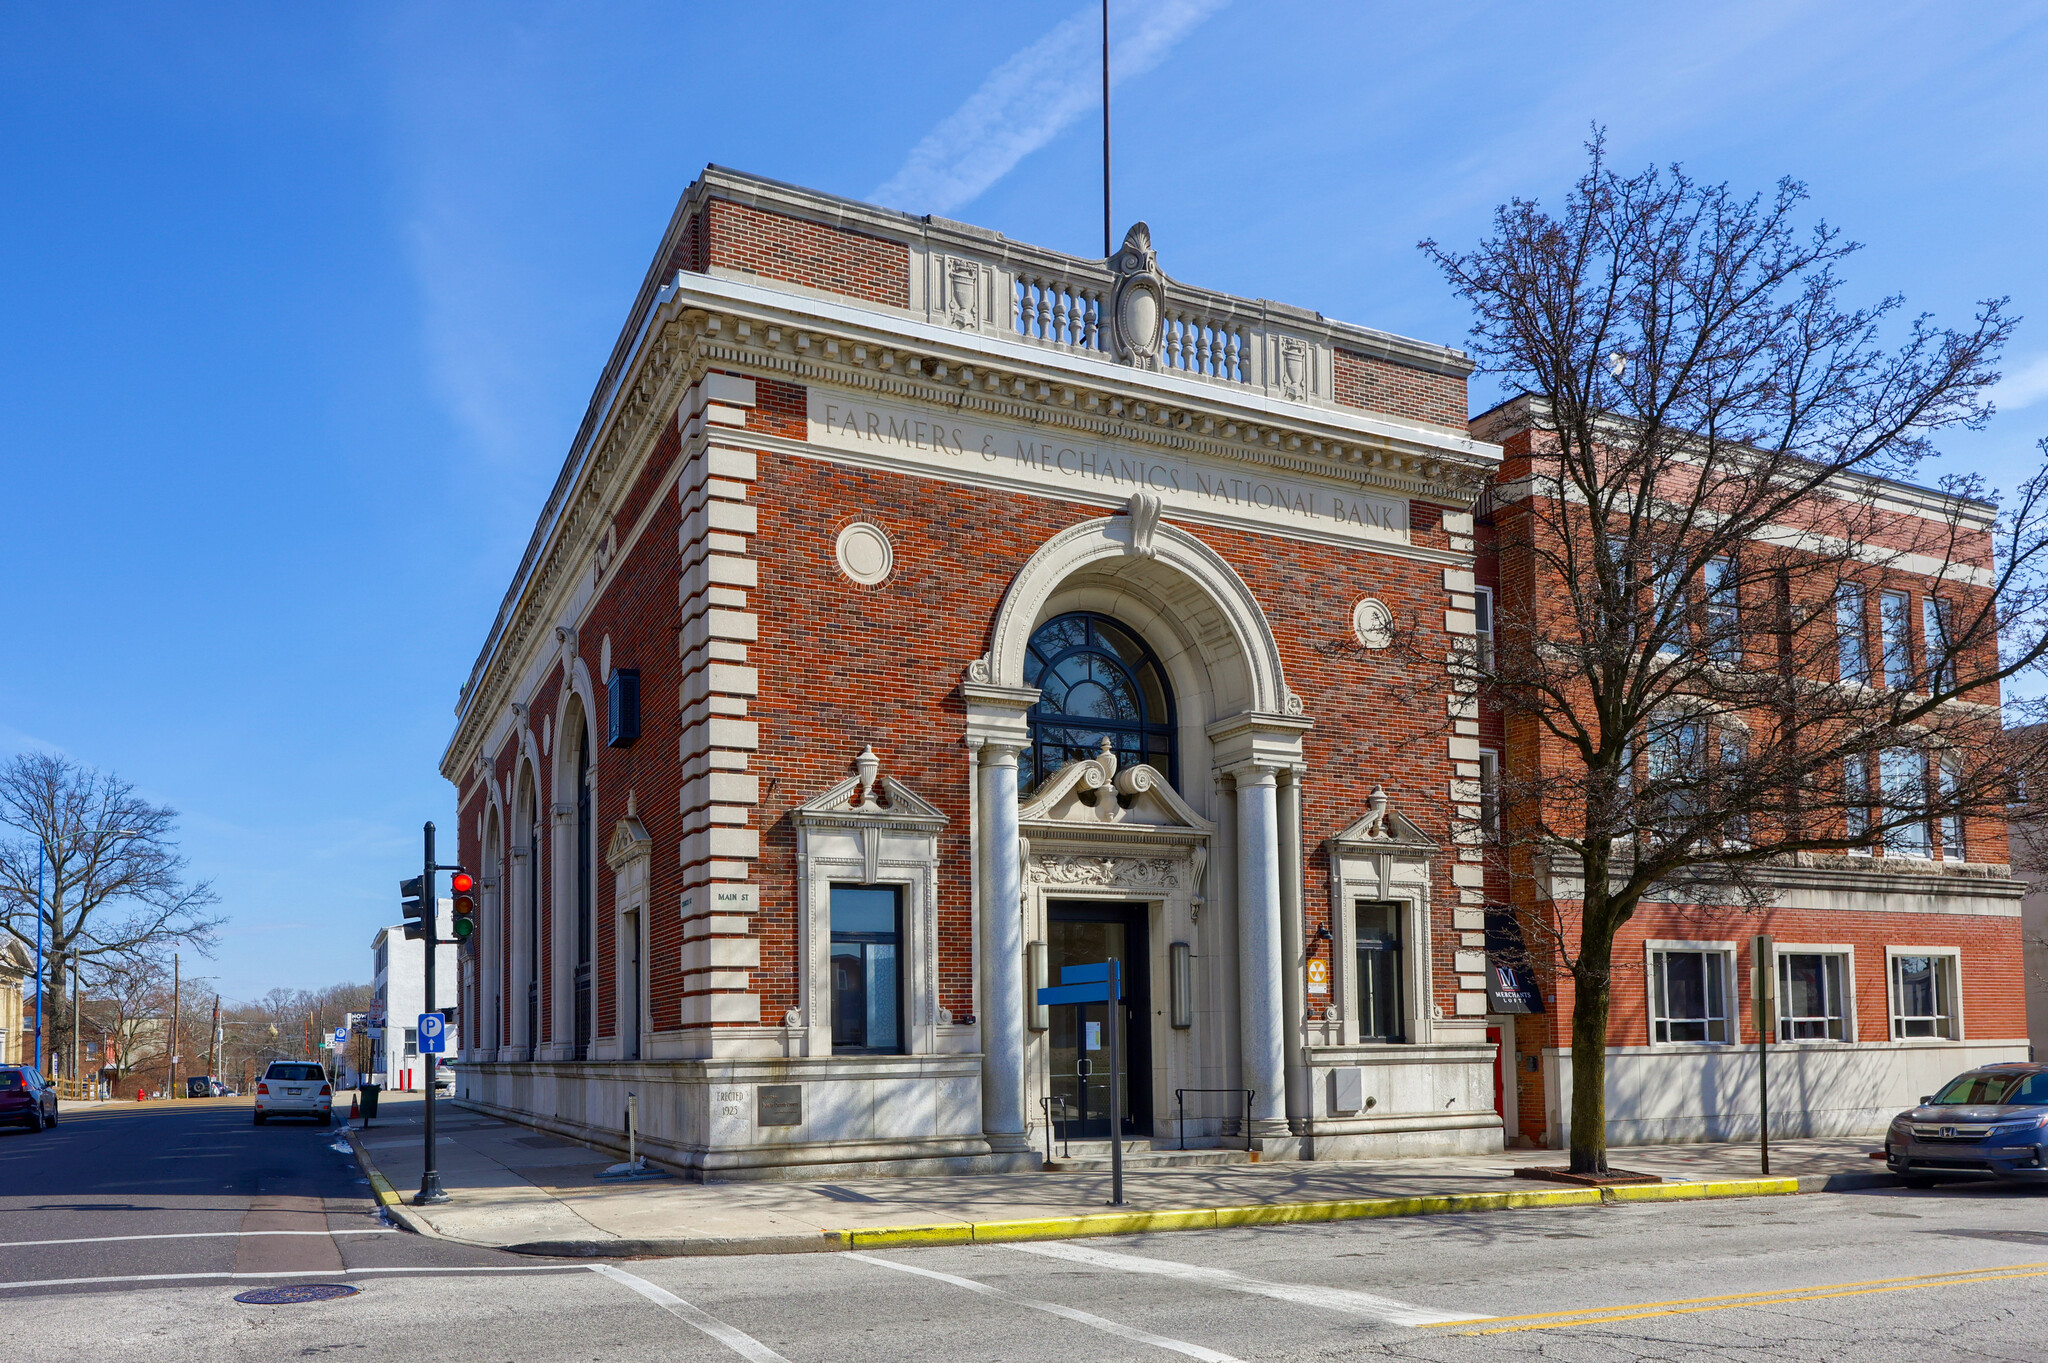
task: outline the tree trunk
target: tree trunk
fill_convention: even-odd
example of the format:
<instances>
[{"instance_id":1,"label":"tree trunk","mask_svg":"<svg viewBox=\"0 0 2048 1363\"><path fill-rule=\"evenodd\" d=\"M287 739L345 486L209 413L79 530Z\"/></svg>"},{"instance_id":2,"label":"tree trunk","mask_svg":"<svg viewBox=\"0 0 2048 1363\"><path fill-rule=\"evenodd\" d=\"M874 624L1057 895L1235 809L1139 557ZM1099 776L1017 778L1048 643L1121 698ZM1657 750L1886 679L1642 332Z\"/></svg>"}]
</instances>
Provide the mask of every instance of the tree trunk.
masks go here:
<instances>
[{"instance_id":1,"label":"tree trunk","mask_svg":"<svg viewBox=\"0 0 2048 1363\"><path fill-rule=\"evenodd\" d=\"M1611 965L1613 933L1595 923L1598 915L1590 903L1586 905L1580 955L1573 968L1574 998L1572 1025L1572 1094L1570 1136L1570 1171L1583 1174L1608 1173L1605 1104L1605 1064L1612 985Z\"/></svg>"}]
</instances>

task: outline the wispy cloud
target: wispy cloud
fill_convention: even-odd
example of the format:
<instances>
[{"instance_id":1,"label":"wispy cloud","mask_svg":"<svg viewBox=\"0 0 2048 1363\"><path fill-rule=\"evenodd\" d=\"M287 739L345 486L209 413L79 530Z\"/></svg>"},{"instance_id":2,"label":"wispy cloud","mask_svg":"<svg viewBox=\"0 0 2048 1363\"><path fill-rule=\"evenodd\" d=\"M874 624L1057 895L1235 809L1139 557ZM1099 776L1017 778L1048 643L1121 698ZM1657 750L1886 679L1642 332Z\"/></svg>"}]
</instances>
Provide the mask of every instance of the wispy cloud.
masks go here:
<instances>
[{"instance_id":1,"label":"wispy cloud","mask_svg":"<svg viewBox=\"0 0 2048 1363\"><path fill-rule=\"evenodd\" d=\"M2042 354L2020 365L2002 379L1992 391L1992 397L2002 411L2020 410L2048 397L2048 354Z\"/></svg>"},{"instance_id":2,"label":"wispy cloud","mask_svg":"<svg viewBox=\"0 0 2048 1363\"><path fill-rule=\"evenodd\" d=\"M971 201L1100 102L1100 9L1091 4L997 67L971 96L927 135L890 179L871 193L873 200L917 212L948 213ZM1154 69L1186 35L1229 0L1123 0L1111 4L1111 83L1118 84Z\"/></svg>"}]
</instances>

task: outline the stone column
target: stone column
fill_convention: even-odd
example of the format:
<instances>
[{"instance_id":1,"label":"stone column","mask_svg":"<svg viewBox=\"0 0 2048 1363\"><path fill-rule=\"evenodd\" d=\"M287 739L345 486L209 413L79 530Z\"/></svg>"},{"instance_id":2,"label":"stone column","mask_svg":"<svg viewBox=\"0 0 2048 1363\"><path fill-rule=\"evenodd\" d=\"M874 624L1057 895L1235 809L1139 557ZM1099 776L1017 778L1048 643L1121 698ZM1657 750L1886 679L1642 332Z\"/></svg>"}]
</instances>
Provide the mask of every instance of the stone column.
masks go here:
<instances>
[{"instance_id":1,"label":"stone column","mask_svg":"<svg viewBox=\"0 0 2048 1363\"><path fill-rule=\"evenodd\" d=\"M1306 995L1306 938L1302 896L1301 849L1302 794L1299 773L1290 771L1278 791L1278 846L1283 956L1283 1011L1286 1052L1286 1110L1291 1129L1297 1134L1306 1134L1312 1115L1310 1078L1305 1051L1305 1022L1311 1007L1319 1009L1325 999L1310 1002Z\"/></svg>"},{"instance_id":2,"label":"stone column","mask_svg":"<svg viewBox=\"0 0 2048 1363\"><path fill-rule=\"evenodd\" d=\"M982 1100L985 1137L993 1153L1029 1153L1025 1107L1026 1014L1024 996L1024 954L1018 814L1017 747L989 741L980 748L979 855L984 877L981 905L980 977L980 1030L983 1053Z\"/></svg>"},{"instance_id":3,"label":"stone column","mask_svg":"<svg viewBox=\"0 0 2048 1363\"><path fill-rule=\"evenodd\" d=\"M1253 1137L1284 1136L1288 1133L1287 1115L1280 872L1275 768L1263 765L1240 768L1237 777L1237 872L1240 978L1240 1024L1243 1085L1255 1091L1252 1103Z\"/></svg>"}]
</instances>

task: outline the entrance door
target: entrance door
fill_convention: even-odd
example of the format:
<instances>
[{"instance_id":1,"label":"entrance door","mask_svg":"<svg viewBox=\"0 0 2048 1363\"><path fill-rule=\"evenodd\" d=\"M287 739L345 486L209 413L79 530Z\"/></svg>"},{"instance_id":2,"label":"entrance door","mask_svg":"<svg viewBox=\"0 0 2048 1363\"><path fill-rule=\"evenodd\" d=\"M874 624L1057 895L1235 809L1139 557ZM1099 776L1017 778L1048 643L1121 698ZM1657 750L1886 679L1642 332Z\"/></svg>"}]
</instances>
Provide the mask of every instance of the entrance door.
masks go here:
<instances>
[{"instance_id":1,"label":"entrance door","mask_svg":"<svg viewBox=\"0 0 2048 1363\"><path fill-rule=\"evenodd\" d=\"M1119 1016L1122 1056L1119 1088L1125 1138L1149 1134L1152 1129L1149 981L1146 906L1053 900L1048 906L1048 974L1050 983L1058 983L1062 967L1118 961L1124 978L1123 1012ZM1110 1106L1105 1004L1054 1005L1050 1011L1051 1116L1058 1139L1108 1139Z\"/></svg>"}]
</instances>

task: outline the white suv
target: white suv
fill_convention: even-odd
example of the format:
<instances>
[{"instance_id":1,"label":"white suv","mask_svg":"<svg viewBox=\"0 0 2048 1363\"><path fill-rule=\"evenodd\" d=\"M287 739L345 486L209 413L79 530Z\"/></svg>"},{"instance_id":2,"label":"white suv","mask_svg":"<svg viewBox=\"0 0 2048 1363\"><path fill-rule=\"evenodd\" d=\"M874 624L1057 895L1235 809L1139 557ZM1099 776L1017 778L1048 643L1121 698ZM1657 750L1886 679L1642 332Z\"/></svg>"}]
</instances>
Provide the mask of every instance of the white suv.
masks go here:
<instances>
[{"instance_id":1,"label":"white suv","mask_svg":"<svg viewBox=\"0 0 2048 1363\"><path fill-rule=\"evenodd\" d=\"M332 1087L322 1066L316 1063L273 1061L257 1084L254 1099L254 1124L262 1125L269 1116L304 1116L323 1124L332 1124Z\"/></svg>"}]
</instances>

